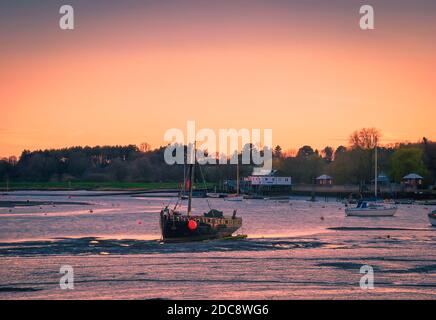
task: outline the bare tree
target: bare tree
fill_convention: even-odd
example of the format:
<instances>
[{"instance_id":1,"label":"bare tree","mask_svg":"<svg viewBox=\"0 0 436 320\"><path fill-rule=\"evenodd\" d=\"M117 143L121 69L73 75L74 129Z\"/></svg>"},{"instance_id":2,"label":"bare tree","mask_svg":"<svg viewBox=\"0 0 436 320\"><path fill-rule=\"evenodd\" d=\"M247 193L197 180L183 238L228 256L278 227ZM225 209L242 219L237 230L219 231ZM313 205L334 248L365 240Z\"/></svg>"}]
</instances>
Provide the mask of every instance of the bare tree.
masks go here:
<instances>
[{"instance_id":1,"label":"bare tree","mask_svg":"<svg viewBox=\"0 0 436 320\"><path fill-rule=\"evenodd\" d=\"M145 142L144 142L140 144L139 149L141 152L145 153L149 151L151 151L151 147L150 144L149 144Z\"/></svg>"},{"instance_id":2,"label":"bare tree","mask_svg":"<svg viewBox=\"0 0 436 320\"><path fill-rule=\"evenodd\" d=\"M364 128L362 129L354 132L350 135L349 139L349 143L353 149L371 149L375 148L376 144L377 146L381 136L381 134L379 130L375 128Z\"/></svg>"}]
</instances>

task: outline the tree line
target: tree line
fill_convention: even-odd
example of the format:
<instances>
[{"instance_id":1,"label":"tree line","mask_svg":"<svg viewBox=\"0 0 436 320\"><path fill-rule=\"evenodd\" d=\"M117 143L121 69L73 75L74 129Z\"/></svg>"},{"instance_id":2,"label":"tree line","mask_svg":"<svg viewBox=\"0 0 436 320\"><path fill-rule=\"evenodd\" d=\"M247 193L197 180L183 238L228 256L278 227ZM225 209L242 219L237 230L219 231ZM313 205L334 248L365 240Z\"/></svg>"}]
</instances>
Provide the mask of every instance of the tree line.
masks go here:
<instances>
[{"instance_id":1,"label":"tree line","mask_svg":"<svg viewBox=\"0 0 436 320\"><path fill-rule=\"evenodd\" d=\"M392 182L400 182L404 175L413 172L422 175L427 186L436 182L436 142L432 142L425 138L420 142L389 145L379 145L380 134L375 128L358 130L350 135L348 146L340 146L335 149L328 146L319 151L307 145L301 147L295 154L283 151L279 145L273 149L273 167L279 175L292 177L294 183L313 183L315 178L323 173L333 177L335 184L369 184L374 178L374 154L376 145L378 152L378 170L388 175ZM167 165L164 160L165 146L152 150L147 143L139 145L115 146L78 147L32 151L24 150L18 160L13 157L0 160L0 181L47 182L51 181L134 182L170 182L183 180L183 165ZM236 165L206 165L197 170L197 178L218 184L236 177ZM253 165L240 165L240 177L251 175Z\"/></svg>"},{"instance_id":2,"label":"tree line","mask_svg":"<svg viewBox=\"0 0 436 320\"><path fill-rule=\"evenodd\" d=\"M400 143L389 145L379 145L380 135L379 131L373 128L368 129L364 128L350 135L348 146L340 146L335 149L326 147L320 151L314 150L309 146L304 146L300 148L295 156L286 156L278 145L275 149L275 155L273 166L282 174L291 175L295 183L313 183L315 178L323 173L332 177L336 184L369 184L374 180L375 162L375 149L377 145L378 172L387 175L391 182L400 182L404 176L410 173L416 173L424 177L424 181L426 185L434 184L436 180L436 143L425 138L421 141L416 143Z\"/></svg>"}]
</instances>

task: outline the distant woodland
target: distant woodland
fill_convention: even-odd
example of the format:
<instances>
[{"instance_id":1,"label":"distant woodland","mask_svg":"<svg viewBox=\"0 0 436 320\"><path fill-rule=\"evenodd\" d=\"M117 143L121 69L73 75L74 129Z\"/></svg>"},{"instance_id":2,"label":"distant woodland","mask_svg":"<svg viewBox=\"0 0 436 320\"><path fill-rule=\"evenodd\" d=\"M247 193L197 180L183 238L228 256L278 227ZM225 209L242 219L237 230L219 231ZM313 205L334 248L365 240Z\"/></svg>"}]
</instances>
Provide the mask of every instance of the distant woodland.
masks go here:
<instances>
[{"instance_id":1,"label":"distant woodland","mask_svg":"<svg viewBox=\"0 0 436 320\"><path fill-rule=\"evenodd\" d=\"M284 150L278 145L273 149L273 167L279 175L292 177L294 183L313 183L315 177L325 173L332 176L335 184L369 184L374 178L374 146L378 144L378 170L388 176L392 182L400 182L403 176L411 172L419 174L425 178L425 186L436 184L436 143L424 138L420 142L385 145L379 145L380 134L375 128L358 130L350 135L348 145L334 149L328 146L319 151L306 144L296 151ZM181 181L183 177L183 165L167 165L164 161L164 146L153 150L145 143L140 145L114 146L77 147L58 149L31 151L24 150L18 159L14 157L0 159L0 181L51 182L55 181L130 182L168 182ZM236 165L205 165L197 173L197 179L201 174L206 181L216 183L236 178ZM241 165L240 170L241 177L251 175L253 165Z\"/></svg>"}]
</instances>

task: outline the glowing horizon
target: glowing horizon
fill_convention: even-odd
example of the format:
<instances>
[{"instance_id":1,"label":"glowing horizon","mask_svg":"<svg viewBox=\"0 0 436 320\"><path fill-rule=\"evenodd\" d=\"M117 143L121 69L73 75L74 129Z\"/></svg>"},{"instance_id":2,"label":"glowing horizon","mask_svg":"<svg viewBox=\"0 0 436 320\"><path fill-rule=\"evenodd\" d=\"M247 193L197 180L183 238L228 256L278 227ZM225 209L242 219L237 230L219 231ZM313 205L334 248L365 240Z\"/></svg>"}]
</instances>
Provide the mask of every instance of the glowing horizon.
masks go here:
<instances>
[{"instance_id":1,"label":"glowing horizon","mask_svg":"<svg viewBox=\"0 0 436 320\"><path fill-rule=\"evenodd\" d=\"M328 5L316 0L303 4L285 0L265 1L260 0L210 1L187 0L183 2L127 1L122 5L113 1L95 1L91 4L81 0L69 1L75 9L76 30L64 32L58 28L59 1L48 1L43 4L0 4L0 98L0 157L20 154L25 148L29 150L91 145L120 145L148 143L154 148L164 145L163 136L168 128L185 129L186 120L195 120L200 128L249 128L273 128L273 145L280 145L283 150L309 145L316 149L347 144L349 134L363 127L377 127L382 133L382 143L408 141L415 142L425 137L436 140L436 92L433 87L436 82L436 47L433 38L436 33L436 3L422 1L418 4L405 1L388 1L376 6L376 31L361 31L358 27L360 1L332 1Z\"/></svg>"}]
</instances>

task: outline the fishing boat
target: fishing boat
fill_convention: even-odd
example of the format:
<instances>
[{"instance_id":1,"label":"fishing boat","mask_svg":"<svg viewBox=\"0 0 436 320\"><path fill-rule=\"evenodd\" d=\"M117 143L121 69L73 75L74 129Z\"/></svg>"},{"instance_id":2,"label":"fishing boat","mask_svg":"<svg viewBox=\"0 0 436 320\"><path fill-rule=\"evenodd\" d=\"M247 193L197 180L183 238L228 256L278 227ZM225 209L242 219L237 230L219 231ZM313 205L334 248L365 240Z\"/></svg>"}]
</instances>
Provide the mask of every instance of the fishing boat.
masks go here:
<instances>
[{"instance_id":1,"label":"fishing boat","mask_svg":"<svg viewBox=\"0 0 436 320\"><path fill-rule=\"evenodd\" d=\"M231 216L225 216L223 212L209 207L210 210L202 215L192 215L192 203L193 185L195 173L195 160L193 164L189 165L188 170L188 179L183 183L187 186L188 194L188 204L186 214L177 210L179 204L178 203L172 208L165 206L160 213L160 225L163 242L183 242L231 238L233 233L237 231L242 225L242 218L236 216L236 209Z\"/></svg>"},{"instance_id":2,"label":"fishing boat","mask_svg":"<svg viewBox=\"0 0 436 320\"><path fill-rule=\"evenodd\" d=\"M436 227L436 210L434 210L428 214L429 221L431 225Z\"/></svg>"},{"instance_id":3,"label":"fishing boat","mask_svg":"<svg viewBox=\"0 0 436 320\"><path fill-rule=\"evenodd\" d=\"M352 208L347 207L345 210L346 216L354 216L375 217L390 216L394 216L397 210L397 207L377 200L377 176L378 178L377 171L377 144L375 147L375 176L374 183L375 181L374 189L375 199L371 201L367 200L368 201L362 200L358 201L356 207Z\"/></svg>"}]
</instances>

